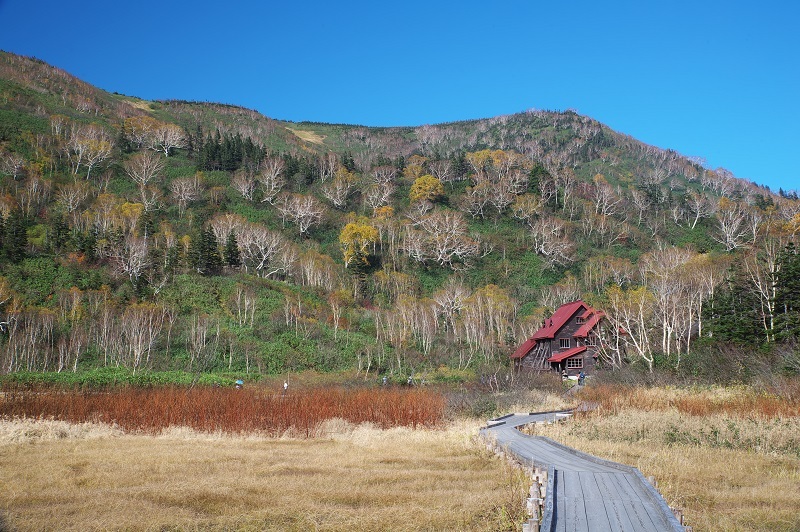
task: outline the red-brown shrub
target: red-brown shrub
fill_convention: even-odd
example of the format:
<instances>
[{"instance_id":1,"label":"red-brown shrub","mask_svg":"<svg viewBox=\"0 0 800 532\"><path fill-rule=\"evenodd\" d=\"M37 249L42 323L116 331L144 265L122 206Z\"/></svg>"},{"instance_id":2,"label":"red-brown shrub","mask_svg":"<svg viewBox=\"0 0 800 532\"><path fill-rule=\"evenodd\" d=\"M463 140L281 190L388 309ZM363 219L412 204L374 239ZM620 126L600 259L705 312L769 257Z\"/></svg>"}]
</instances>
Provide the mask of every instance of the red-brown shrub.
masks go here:
<instances>
[{"instance_id":1,"label":"red-brown shrub","mask_svg":"<svg viewBox=\"0 0 800 532\"><path fill-rule=\"evenodd\" d=\"M0 417L49 418L73 422L100 422L114 424L129 432L157 433L169 426L183 426L205 432L247 433L258 432L279 435L291 430L294 435L315 436L322 421L338 417L354 424L368 422L384 428L398 426L434 426L444 419L445 399L440 393L423 389L362 389L324 388L293 392L285 395L265 393L261 390L202 387L185 388L168 387L164 388L126 388L101 391L85 391L48 388L38 389L6 389L0 405Z\"/></svg>"}]
</instances>

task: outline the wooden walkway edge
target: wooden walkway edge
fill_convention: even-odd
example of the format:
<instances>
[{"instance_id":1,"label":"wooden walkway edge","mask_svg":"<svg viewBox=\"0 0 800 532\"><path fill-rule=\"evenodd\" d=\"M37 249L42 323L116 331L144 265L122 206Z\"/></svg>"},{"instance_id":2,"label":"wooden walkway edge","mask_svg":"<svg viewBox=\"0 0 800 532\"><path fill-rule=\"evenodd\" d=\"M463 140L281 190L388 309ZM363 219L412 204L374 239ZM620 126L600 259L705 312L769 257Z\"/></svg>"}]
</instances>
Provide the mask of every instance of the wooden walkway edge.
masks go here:
<instances>
[{"instance_id":1,"label":"wooden walkway edge","mask_svg":"<svg viewBox=\"0 0 800 532\"><path fill-rule=\"evenodd\" d=\"M571 416L571 410L528 414L511 414L490 420L485 428L481 429L481 435L499 452L507 454L532 472L532 476L546 484L542 498L533 487L529 504L538 503L542 515L537 512L528 527L536 526L543 531L685 531L683 527L656 488L648 482L637 468L599 458L563 445L548 438L522 434L516 427L539 422L551 422Z\"/></svg>"}]
</instances>

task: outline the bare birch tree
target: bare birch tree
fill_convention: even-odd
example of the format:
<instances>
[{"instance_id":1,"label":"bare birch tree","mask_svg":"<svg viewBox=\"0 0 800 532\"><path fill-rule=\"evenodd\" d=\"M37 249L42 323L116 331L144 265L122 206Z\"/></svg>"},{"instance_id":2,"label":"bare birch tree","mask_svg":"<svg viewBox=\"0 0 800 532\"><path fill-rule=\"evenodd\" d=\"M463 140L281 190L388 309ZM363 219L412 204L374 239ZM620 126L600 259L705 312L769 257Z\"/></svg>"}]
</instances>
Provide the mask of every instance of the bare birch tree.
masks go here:
<instances>
[{"instance_id":1,"label":"bare birch tree","mask_svg":"<svg viewBox=\"0 0 800 532\"><path fill-rule=\"evenodd\" d=\"M715 210L715 206L710 200L707 195L694 191L687 195L687 206L692 214L693 218L690 226L693 230L701 218L707 218L713 215Z\"/></svg>"},{"instance_id":2,"label":"bare birch tree","mask_svg":"<svg viewBox=\"0 0 800 532\"><path fill-rule=\"evenodd\" d=\"M252 201L256 186L256 182L254 178L249 175L248 172L242 171L237 171L233 176L231 180L231 187L238 192L243 197L249 201Z\"/></svg>"},{"instance_id":3,"label":"bare birch tree","mask_svg":"<svg viewBox=\"0 0 800 532\"><path fill-rule=\"evenodd\" d=\"M59 185L56 192L56 201L69 215L79 209L89 197L91 191L88 183L82 182L76 182Z\"/></svg>"},{"instance_id":4,"label":"bare birch tree","mask_svg":"<svg viewBox=\"0 0 800 532\"><path fill-rule=\"evenodd\" d=\"M530 232L532 240L532 250L541 256L550 267L562 265L567 265L573 262L574 246L567 236L566 226L564 222L557 218L552 216L545 216L537 219L533 224Z\"/></svg>"},{"instance_id":5,"label":"bare birch tree","mask_svg":"<svg viewBox=\"0 0 800 532\"><path fill-rule=\"evenodd\" d=\"M731 251L743 246L748 243L747 210L747 206L740 202L731 200L725 197L720 198L715 214L718 224L719 234L712 236L719 242L725 246L726 251Z\"/></svg>"},{"instance_id":6,"label":"bare birch tree","mask_svg":"<svg viewBox=\"0 0 800 532\"><path fill-rule=\"evenodd\" d=\"M268 156L260 163L260 170L256 175L256 180L261 186L262 201L272 205L278 195L282 190L286 184L283 175L285 164L282 158L275 156Z\"/></svg>"},{"instance_id":7,"label":"bare birch tree","mask_svg":"<svg viewBox=\"0 0 800 532\"><path fill-rule=\"evenodd\" d=\"M173 149L186 147L186 137L182 128L174 124L158 123L151 131L149 137L149 147L154 150L162 151L166 157L169 157Z\"/></svg>"},{"instance_id":8,"label":"bare birch tree","mask_svg":"<svg viewBox=\"0 0 800 532\"><path fill-rule=\"evenodd\" d=\"M288 219L297 226L301 235L306 235L312 227L321 223L325 211L323 206L312 196L297 194L283 195L280 201L276 203L277 209L281 212L284 222Z\"/></svg>"},{"instance_id":9,"label":"bare birch tree","mask_svg":"<svg viewBox=\"0 0 800 532\"><path fill-rule=\"evenodd\" d=\"M453 269L459 269L469 265L469 259L478 255L480 248L479 241L469 236L467 225L461 213L447 209L441 209L422 216L416 223L407 225L403 248L412 259L422 263L430 262Z\"/></svg>"},{"instance_id":10,"label":"bare birch tree","mask_svg":"<svg viewBox=\"0 0 800 532\"><path fill-rule=\"evenodd\" d=\"M158 153L150 151L143 151L135 154L123 164L123 168L127 176L136 183L139 188L142 189L149 185L153 180L159 178L164 168L164 161Z\"/></svg>"},{"instance_id":11,"label":"bare birch tree","mask_svg":"<svg viewBox=\"0 0 800 532\"><path fill-rule=\"evenodd\" d=\"M377 184L371 184L364 189L363 198L365 209L372 213L379 208L385 205L387 205L394 191L394 186L390 184L383 185Z\"/></svg>"},{"instance_id":12,"label":"bare birch tree","mask_svg":"<svg viewBox=\"0 0 800 532\"><path fill-rule=\"evenodd\" d=\"M237 235L237 241L245 269L253 269L259 276L269 277L278 273L286 273L286 265L278 259L286 248L287 244L281 234L271 231L261 224L253 223L248 223L238 228Z\"/></svg>"},{"instance_id":13,"label":"bare birch tree","mask_svg":"<svg viewBox=\"0 0 800 532\"><path fill-rule=\"evenodd\" d=\"M351 193L357 181L356 175L343 168L339 168L330 182L322 185L320 190L323 196L329 200L338 210L344 208Z\"/></svg>"},{"instance_id":14,"label":"bare birch tree","mask_svg":"<svg viewBox=\"0 0 800 532\"><path fill-rule=\"evenodd\" d=\"M183 217L188 204L199 199L201 194L202 189L199 178L196 176L176 178L171 182L169 186L172 198L177 202L179 210L179 217Z\"/></svg>"},{"instance_id":15,"label":"bare birch tree","mask_svg":"<svg viewBox=\"0 0 800 532\"><path fill-rule=\"evenodd\" d=\"M375 184L385 186L394 182L397 174L397 169L392 166L377 166L371 170L370 174L375 183Z\"/></svg>"},{"instance_id":16,"label":"bare birch tree","mask_svg":"<svg viewBox=\"0 0 800 532\"><path fill-rule=\"evenodd\" d=\"M257 299L255 291L252 287L237 283L235 290L231 297L230 306L232 314L236 317L237 322L240 327L246 326L253 327L254 323L254 317Z\"/></svg>"},{"instance_id":17,"label":"bare birch tree","mask_svg":"<svg viewBox=\"0 0 800 532\"><path fill-rule=\"evenodd\" d=\"M147 303L137 303L127 306L122 317L121 323L127 349L122 363L135 372L144 365L149 364L155 343L163 327L164 319L163 309L153 304Z\"/></svg>"},{"instance_id":18,"label":"bare birch tree","mask_svg":"<svg viewBox=\"0 0 800 532\"><path fill-rule=\"evenodd\" d=\"M646 363L650 372L653 372L654 356L650 340L650 332L653 327L653 295L644 287L622 289L617 286L613 286L606 290L607 315L617 336L615 341L622 343L628 356L637 357Z\"/></svg>"},{"instance_id":19,"label":"bare birch tree","mask_svg":"<svg viewBox=\"0 0 800 532\"><path fill-rule=\"evenodd\" d=\"M187 346L190 356L190 370L201 371L207 368L212 362L217 353L217 349L220 336L220 326L219 321L205 314L200 314L191 319L187 336Z\"/></svg>"},{"instance_id":20,"label":"bare birch tree","mask_svg":"<svg viewBox=\"0 0 800 532\"><path fill-rule=\"evenodd\" d=\"M127 276L135 289L138 289L141 277L149 265L148 254L149 247L147 239L132 235L127 235L119 245L112 248L111 253L111 257L116 264L119 271Z\"/></svg>"},{"instance_id":21,"label":"bare birch tree","mask_svg":"<svg viewBox=\"0 0 800 532\"><path fill-rule=\"evenodd\" d=\"M86 167L86 180L90 177L91 170L111 156L113 147L113 141L106 131L99 125L91 124L84 126L73 124L66 144L67 156L71 164L73 174L77 175L81 167Z\"/></svg>"},{"instance_id":22,"label":"bare birch tree","mask_svg":"<svg viewBox=\"0 0 800 532\"><path fill-rule=\"evenodd\" d=\"M0 152L0 174L8 175L12 177L12 179L16 180L23 175L26 163L25 158L18 154L9 152Z\"/></svg>"},{"instance_id":23,"label":"bare birch tree","mask_svg":"<svg viewBox=\"0 0 800 532\"><path fill-rule=\"evenodd\" d=\"M248 223L247 219L240 215L228 212L216 214L212 219L209 224L218 243L224 243L232 232L239 238L239 234Z\"/></svg>"}]
</instances>

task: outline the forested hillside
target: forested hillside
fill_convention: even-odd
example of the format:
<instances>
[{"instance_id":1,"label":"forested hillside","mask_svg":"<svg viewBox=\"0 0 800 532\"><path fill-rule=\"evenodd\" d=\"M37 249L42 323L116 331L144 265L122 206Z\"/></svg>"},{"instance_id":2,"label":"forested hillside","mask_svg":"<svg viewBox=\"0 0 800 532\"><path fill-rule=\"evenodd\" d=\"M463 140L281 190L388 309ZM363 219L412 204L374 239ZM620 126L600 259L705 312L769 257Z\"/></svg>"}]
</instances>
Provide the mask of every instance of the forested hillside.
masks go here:
<instances>
[{"instance_id":1,"label":"forested hillside","mask_svg":"<svg viewBox=\"0 0 800 532\"><path fill-rule=\"evenodd\" d=\"M182 101L148 101L102 91L40 61L2 52L0 56L0 372L73 372L96 367L167 370L275 373L289 370L358 368L363 373L457 378L507 368L509 354L560 304L580 297L605 310L618 335L603 354L607 367L638 366L709 378L748 378L756 368L779 372L800 372L800 263L794 243L800 230L800 202L795 191L772 191L669 150L649 146L574 112L533 111L483 120L400 128L281 122L236 106Z\"/></svg>"}]
</instances>

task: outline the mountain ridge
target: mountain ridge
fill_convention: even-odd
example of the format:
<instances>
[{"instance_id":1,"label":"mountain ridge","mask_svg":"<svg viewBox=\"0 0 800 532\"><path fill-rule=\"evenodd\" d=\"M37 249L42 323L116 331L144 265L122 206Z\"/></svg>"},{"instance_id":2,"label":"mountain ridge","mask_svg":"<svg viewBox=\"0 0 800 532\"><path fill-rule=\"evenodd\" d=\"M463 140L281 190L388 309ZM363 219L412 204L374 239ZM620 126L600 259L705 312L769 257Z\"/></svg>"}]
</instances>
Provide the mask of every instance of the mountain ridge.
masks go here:
<instances>
[{"instance_id":1,"label":"mountain ridge","mask_svg":"<svg viewBox=\"0 0 800 532\"><path fill-rule=\"evenodd\" d=\"M702 167L702 158L683 155L669 148L662 148L644 143L624 133L618 132L588 116L580 115L573 110L551 111L533 109L511 114L493 117L477 118L432 124L426 124L407 126L365 126L357 124L339 123L326 123L306 120L300 121L284 120L272 118L258 111L236 104L170 99L148 101L131 95L111 93L87 83L60 68L38 59L2 52L5 59L4 63L8 67L13 65L16 69L5 69L1 76L10 80L14 71L28 75L17 76L17 81L26 81L30 84L31 74L35 74L33 86L56 95L58 88L63 88L62 97L71 99L77 108L91 107L84 92L101 101L96 102L95 113L102 103L110 98L116 97L132 108L126 112L118 111L118 119L133 115L138 111L153 114L152 106L162 104L169 107L175 105L206 108L228 109L252 118L257 115L258 119L283 125L303 125L315 127L335 127L353 129L365 129L373 131L412 131L417 132L428 128L441 129L508 120L513 117L542 114L551 116L562 115L573 115L620 138L659 151L675 155L692 164ZM78 91L67 91L65 85L58 85L59 78L78 85ZM762 188L768 188L751 181L739 178L742 182ZM500 149L512 148L509 145L496 146ZM716 169L734 177L731 173L723 169ZM37 69L46 71L36 73ZM41 84L34 83L40 79Z\"/></svg>"}]
</instances>

